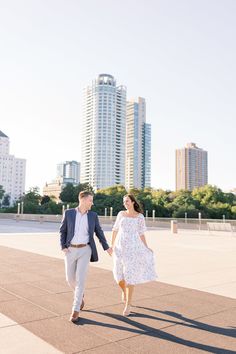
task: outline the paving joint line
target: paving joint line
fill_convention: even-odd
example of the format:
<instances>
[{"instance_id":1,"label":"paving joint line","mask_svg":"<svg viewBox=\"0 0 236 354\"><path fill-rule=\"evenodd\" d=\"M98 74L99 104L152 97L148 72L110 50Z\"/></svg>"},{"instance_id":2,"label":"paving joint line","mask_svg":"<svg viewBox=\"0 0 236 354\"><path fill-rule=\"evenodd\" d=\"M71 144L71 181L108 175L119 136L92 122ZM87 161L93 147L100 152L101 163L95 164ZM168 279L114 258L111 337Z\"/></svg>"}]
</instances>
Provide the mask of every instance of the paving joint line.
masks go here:
<instances>
[{"instance_id":1,"label":"paving joint line","mask_svg":"<svg viewBox=\"0 0 236 354\"><path fill-rule=\"evenodd\" d=\"M39 289L45 291L50 295L50 294L54 294L54 292L52 292L39 286L31 284L30 282L26 282L26 284L36 288L37 289ZM44 296L46 295L41 295Z\"/></svg>"},{"instance_id":2,"label":"paving joint line","mask_svg":"<svg viewBox=\"0 0 236 354\"><path fill-rule=\"evenodd\" d=\"M102 348L102 347L107 345L111 343L108 343L108 344L99 345L92 348L91 349L95 349L98 348ZM89 350L91 350L89 349L85 349L85 350L74 352L71 354L76 354L85 352ZM118 346L122 348L127 350L128 348L121 344L118 344ZM135 351L134 350L129 348L129 351L133 353L137 353L139 352ZM110 342L116 344L117 344L117 341L112 341L114 342Z\"/></svg>"},{"instance_id":3,"label":"paving joint line","mask_svg":"<svg viewBox=\"0 0 236 354\"><path fill-rule=\"evenodd\" d=\"M29 303L41 309L54 315L58 315L57 313L47 309L42 306L37 304L33 302L28 299L14 293L6 289L5 291L10 294L15 296L20 300L24 300L24 301ZM9 302L14 301L18 301L15 299L11 300L9 300ZM0 287L1 290L3 288L1 287ZM6 302L8 302L7 300Z\"/></svg>"}]
</instances>

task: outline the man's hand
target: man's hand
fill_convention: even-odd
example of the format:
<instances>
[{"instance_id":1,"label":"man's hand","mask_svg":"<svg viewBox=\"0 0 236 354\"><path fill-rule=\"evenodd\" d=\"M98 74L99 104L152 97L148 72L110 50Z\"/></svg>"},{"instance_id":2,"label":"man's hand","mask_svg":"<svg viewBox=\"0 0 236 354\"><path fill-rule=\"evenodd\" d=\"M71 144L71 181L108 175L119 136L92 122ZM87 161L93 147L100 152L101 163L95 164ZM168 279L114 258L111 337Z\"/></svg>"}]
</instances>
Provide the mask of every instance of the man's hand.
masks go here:
<instances>
[{"instance_id":1,"label":"man's hand","mask_svg":"<svg viewBox=\"0 0 236 354\"><path fill-rule=\"evenodd\" d=\"M106 250L110 256L112 256L113 250L111 247Z\"/></svg>"},{"instance_id":2,"label":"man's hand","mask_svg":"<svg viewBox=\"0 0 236 354\"><path fill-rule=\"evenodd\" d=\"M69 250L68 248L64 248L63 250L62 248L62 252L65 254L66 254L70 251Z\"/></svg>"}]
</instances>

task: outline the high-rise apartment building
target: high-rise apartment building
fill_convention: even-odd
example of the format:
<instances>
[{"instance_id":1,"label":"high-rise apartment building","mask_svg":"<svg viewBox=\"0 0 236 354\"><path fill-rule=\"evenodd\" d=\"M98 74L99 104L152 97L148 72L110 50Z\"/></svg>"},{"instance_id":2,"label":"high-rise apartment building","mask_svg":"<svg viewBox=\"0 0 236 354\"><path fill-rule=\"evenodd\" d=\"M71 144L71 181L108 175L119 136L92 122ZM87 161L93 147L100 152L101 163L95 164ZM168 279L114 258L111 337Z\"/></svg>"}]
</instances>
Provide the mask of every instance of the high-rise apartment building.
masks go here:
<instances>
[{"instance_id":1,"label":"high-rise apartment building","mask_svg":"<svg viewBox=\"0 0 236 354\"><path fill-rule=\"evenodd\" d=\"M112 75L104 74L100 74L97 79L93 81L91 85L87 86L84 91L83 110L82 137L81 181L83 183L89 183L95 190L119 184L124 184L125 180L125 151L126 109L126 88L123 86L117 86L116 81Z\"/></svg>"},{"instance_id":2,"label":"high-rise apartment building","mask_svg":"<svg viewBox=\"0 0 236 354\"><path fill-rule=\"evenodd\" d=\"M193 190L194 188L203 186L208 183L208 153L201 148L197 147L195 143L188 143L185 148L176 150L176 190L182 190L180 189L189 190Z\"/></svg>"},{"instance_id":3,"label":"high-rise apartment building","mask_svg":"<svg viewBox=\"0 0 236 354\"><path fill-rule=\"evenodd\" d=\"M72 160L74 161L66 161L62 162L57 165L57 177L61 177L63 181L73 183L80 183L80 163L76 161Z\"/></svg>"},{"instance_id":4,"label":"high-rise apartment building","mask_svg":"<svg viewBox=\"0 0 236 354\"><path fill-rule=\"evenodd\" d=\"M10 144L8 136L1 131L0 132L0 185L2 185L4 190L5 190L5 194L9 194L11 204L21 196L22 196L25 191L25 183L26 163L26 159L17 158L9 153L10 148Z\"/></svg>"},{"instance_id":5,"label":"high-rise apartment building","mask_svg":"<svg viewBox=\"0 0 236 354\"><path fill-rule=\"evenodd\" d=\"M146 104L144 98L139 97L137 101L133 100L127 102L126 123L126 162L125 185L127 189L134 188L132 187L138 188L151 187L151 125L146 123Z\"/></svg>"},{"instance_id":6,"label":"high-rise apartment building","mask_svg":"<svg viewBox=\"0 0 236 354\"><path fill-rule=\"evenodd\" d=\"M143 164L143 187L151 187L151 124L149 123L144 123L144 131L143 150L143 157L144 155Z\"/></svg>"}]
</instances>

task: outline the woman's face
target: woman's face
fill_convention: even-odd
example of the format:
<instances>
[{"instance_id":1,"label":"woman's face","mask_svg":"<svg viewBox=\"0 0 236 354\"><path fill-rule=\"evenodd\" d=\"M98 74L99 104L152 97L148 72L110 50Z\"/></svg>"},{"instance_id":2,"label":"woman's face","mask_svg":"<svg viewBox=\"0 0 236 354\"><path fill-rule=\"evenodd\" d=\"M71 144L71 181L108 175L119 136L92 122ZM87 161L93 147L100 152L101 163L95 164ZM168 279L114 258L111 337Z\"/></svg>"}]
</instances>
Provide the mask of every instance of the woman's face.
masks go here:
<instances>
[{"instance_id":1,"label":"woman's face","mask_svg":"<svg viewBox=\"0 0 236 354\"><path fill-rule=\"evenodd\" d=\"M128 197L124 197L123 202L124 207L128 210L133 208L134 202L132 202L132 200Z\"/></svg>"}]
</instances>

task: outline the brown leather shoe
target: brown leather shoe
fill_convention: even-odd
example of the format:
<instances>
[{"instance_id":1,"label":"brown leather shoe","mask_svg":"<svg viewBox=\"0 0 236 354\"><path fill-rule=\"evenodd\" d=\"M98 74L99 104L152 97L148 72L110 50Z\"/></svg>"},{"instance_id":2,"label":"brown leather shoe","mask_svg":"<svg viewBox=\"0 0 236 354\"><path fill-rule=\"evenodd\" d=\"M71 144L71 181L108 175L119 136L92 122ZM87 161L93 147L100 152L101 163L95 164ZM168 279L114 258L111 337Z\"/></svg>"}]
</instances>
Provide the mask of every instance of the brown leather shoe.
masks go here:
<instances>
[{"instance_id":1,"label":"brown leather shoe","mask_svg":"<svg viewBox=\"0 0 236 354\"><path fill-rule=\"evenodd\" d=\"M80 309L81 311L84 307L85 303L83 299L82 298L81 307L80 305Z\"/></svg>"},{"instance_id":2,"label":"brown leather shoe","mask_svg":"<svg viewBox=\"0 0 236 354\"><path fill-rule=\"evenodd\" d=\"M74 311L72 315L71 315L69 320L74 323L77 323L79 320L79 312L78 311Z\"/></svg>"}]
</instances>

